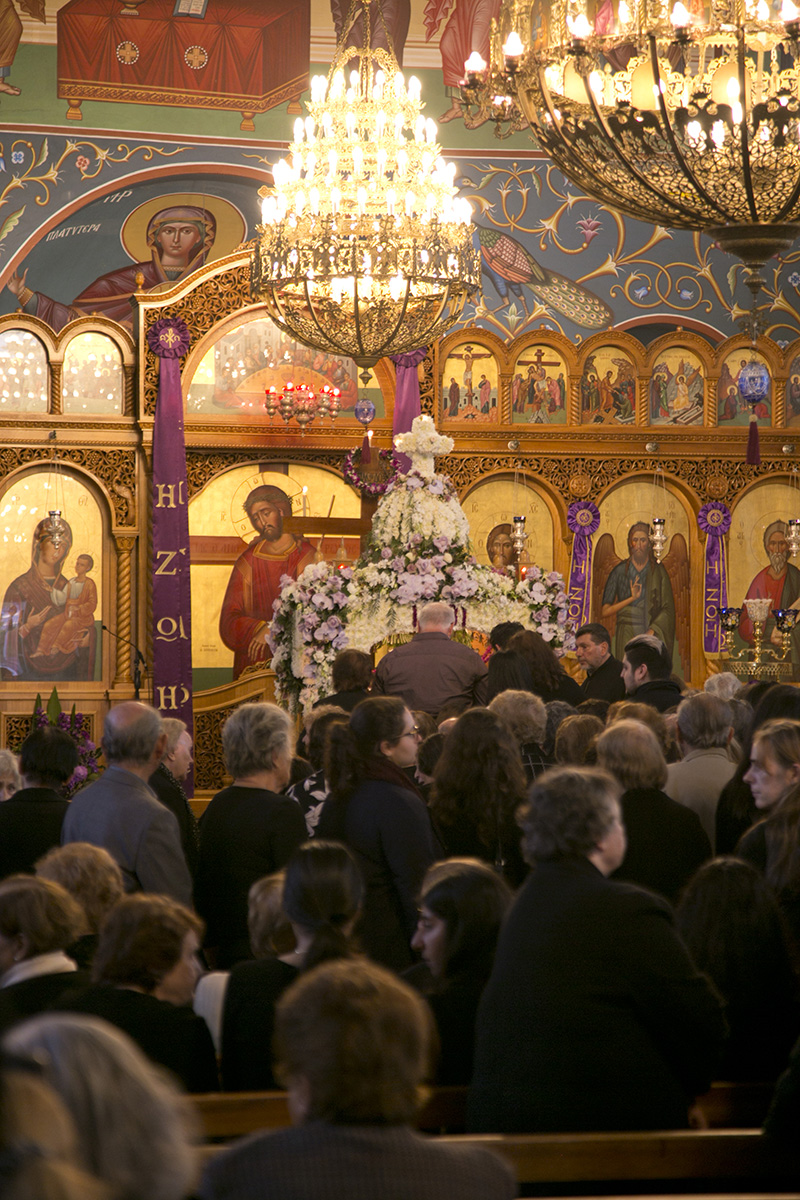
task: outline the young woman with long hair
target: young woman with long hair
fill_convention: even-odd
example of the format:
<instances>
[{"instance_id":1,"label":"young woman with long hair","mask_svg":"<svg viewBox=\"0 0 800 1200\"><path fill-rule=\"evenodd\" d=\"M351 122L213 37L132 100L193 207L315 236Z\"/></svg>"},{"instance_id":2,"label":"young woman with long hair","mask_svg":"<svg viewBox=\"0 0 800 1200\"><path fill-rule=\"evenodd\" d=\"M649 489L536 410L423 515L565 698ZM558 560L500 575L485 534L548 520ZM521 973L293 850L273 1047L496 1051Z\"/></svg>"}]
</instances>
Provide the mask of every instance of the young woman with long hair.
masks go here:
<instances>
[{"instance_id":1,"label":"young woman with long hair","mask_svg":"<svg viewBox=\"0 0 800 1200\"><path fill-rule=\"evenodd\" d=\"M427 873L421 892L419 922L411 945L419 951L430 972L432 984L424 989L435 1018L439 1034L440 1050L435 1081L443 1086L468 1084L472 1075L475 1023L479 1001L491 972L499 930L512 899L512 892L502 877L487 865L477 860L461 859L438 863Z\"/></svg>"},{"instance_id":2,"label":"young woman with long hair","mask_svg":"<svg viewBox=\"0 0 800 1200\"><path fill-rule=\"evenodd\" d=\"M527 871L520 848L521 835L515 819L516 810L525 799L527 783L518 746L505 725L494 713L485 709L473 709L463 714L447 736L442 754L435 768L430 807L438 835L448 856L472 856L489 863L514 887L521 883Z\"/></svg>"},{"instance_id":3,"label":"young woman with long hair","mask_svg":"<svg viewBox=\"0 0 800 1200\"><path fill-rule=\"evenodd\" d=\"M353 852L365 879L365 900L357 934L366 953L374 960L400 971L411 964L410 941L416 924L418 891L426 870L438 855L428 810L407 769L415 765L420 736L412 714L400 697L372 696L355 707L347 724L331 728L325 754L325 772L330 791L321 811L316 836L343 841Z\"/></svg>"},{"instance_id":4,"label":"young woman with long hair","mask_svg":"<svg viewBox=\"0 0 800 1200\"><path fill-rule=\"evenodd\" d=\"M278 957L270 956L236 964L230 975L225 995L222 1024L222 1077L225 1090L262 1090L276 1087L272 1072L272 1038L276 1001L301 973L331 959L347 957L356 953L353 931L363 902L364 884L355 858L344 845L315 839L300 846L287 865L284 873L282 906L294 932L295 947Z\"/></svg>"}]
</instances>

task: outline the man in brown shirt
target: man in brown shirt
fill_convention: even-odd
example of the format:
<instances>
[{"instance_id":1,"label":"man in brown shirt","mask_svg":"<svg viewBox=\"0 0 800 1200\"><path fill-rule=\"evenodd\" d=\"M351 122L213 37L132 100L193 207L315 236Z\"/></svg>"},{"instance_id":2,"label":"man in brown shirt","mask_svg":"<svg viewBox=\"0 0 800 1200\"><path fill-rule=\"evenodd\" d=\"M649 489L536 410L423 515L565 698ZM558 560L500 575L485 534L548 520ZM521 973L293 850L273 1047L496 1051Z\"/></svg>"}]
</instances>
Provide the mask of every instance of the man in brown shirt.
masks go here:
<instances>
[{"instance_id":1,"label":"man in brown shirt","mask_svg":"<svg viewBox=\"0 0 800 1200\"><path fill-rule=\"evenodd\" d=\"M446 602L433 602L424 606L419 613L419 632L407 643L389 652L377 666L372 693L400 696L411 710L422 710L435 716L449 701L464 700L470 705L485 703L487 668L478 654L469 647L452 639L455 622L454 609Z\"/></svg>"}]
</instances>

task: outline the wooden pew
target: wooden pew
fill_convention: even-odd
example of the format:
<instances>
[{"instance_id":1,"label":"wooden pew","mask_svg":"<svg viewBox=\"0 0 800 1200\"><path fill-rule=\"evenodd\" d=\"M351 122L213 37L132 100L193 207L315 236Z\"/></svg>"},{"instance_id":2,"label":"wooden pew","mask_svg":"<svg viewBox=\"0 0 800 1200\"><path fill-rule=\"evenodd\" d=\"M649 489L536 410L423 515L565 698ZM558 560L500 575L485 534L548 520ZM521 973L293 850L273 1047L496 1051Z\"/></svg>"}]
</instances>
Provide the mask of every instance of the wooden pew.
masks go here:
<instances>
[{"instance_id":1,"label":"wooden pew","mask_svg":"<svg viewBox=\"0 0 800 1200\"><path fill-rule=\"evenodd\" d=\"M216 1141L233 1139L256 1131L286 1127L290 1121L285 1091L272 1092L216 1093L191 1096L192 1100L199 1114L206 1139ZM419 1129L429 1133L462 1132L465 1127L466 1087L439 1087L431 1090L430 1099L420 1113L417 1124Z\"/></svg>"},{"instance_id":2,"label":"wooden pew","mask_svg":"<svg viewBox=\"0 0 800 1200\"><path fill-rule=\"evenodd\" d=\"M199 1112L206 1138L210 1140L228 1140L263 1129L281 1128L289 1124L289 1114L284 1091L253 1093L216 1093L194 1096L193 1100ZM762 1124L772 1095L772 1085L757 1083L723 1083L714 1083L708 1093L698 1099L695 1107L699 1110L702 1129L752 1129ZM417 1124L418 1128L429 1133L461 1133L465 1130L466 1087L439 1087L430 1089L430 1098L420 1114Z\"/></svg>"},{"instance_id":3,"label":"wooden pew","mask_svg":"<svg viewBox=\"0 0 800 1200\"><path fill-rule=\"evenodd\" d=\"M774 1090L774 1083L752 1082L715 1082L707 1093L697 1098L694 1107L699 1113L703 1128L748 1129L761 1126L765 1120Z\"/></svg>"},{"instance_id":4,"label":"wooden pew","mask_svg":"<svg viewBox=\"0 0 800 1200\"><path fill-rule=\"evenodd\" d=\"M781 1162L758 1130L694 1130L636 1133L502 1135L448 1135L436 1140L455 1145L482 1146L504 1157L513 1168L523 1196L572 1195L613 1195L616 1184L623 1193L668 1193L673 1190L703 1195L746 1190L764 1197L797 1192L797 1168ZM223 1150L221 1146L206 1146L202 1158L207 1159Z\"/></svg>"}]
</instances>

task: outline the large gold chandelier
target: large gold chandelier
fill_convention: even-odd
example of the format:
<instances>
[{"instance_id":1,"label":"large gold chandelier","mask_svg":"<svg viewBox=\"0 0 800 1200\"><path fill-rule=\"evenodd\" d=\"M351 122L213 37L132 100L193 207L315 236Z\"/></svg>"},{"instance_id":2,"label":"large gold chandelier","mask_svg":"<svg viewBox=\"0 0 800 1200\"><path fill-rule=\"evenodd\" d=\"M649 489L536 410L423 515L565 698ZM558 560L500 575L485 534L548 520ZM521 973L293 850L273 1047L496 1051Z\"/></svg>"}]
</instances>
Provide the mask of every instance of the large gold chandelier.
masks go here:
<instances>
[{"instance_id":1,"label":"large gold chandelier","mask_svg":"<svg viewBox=\"0 0 800 1200\"><path fill-rule=\"evenodd\" d=\"M710 9L700 0L686 0L690 7L668 0L504 0L495 42L492 89L501 74L527 117L536 140L566 175L592 196L634 217L663 226L706 231L725 250L739 256L751 269L749 284L755 295L761 283L756 268L800 237L800 12L791 0L710 0Z\"/></svg>"},{"instance_id":2,"label":"large gold chandelier","mask_svg":"<svg viewBox=\"0 0 800 1200\"><path fill-rule=\"evenodd\" d=\"M296 120L289 158L274 165L274 188L263 188L262 219L251 272L253 294L265 301L276 324L302 343L356 360L365 381L378 358L422 347L451 329L480 282L480 258L472 243L471 207L454 186L455 166L442 160L435 123L422 117L419 80L405 81L392 50L370 48L373 15L370 0L353 0L328 77L313 77L307 118ZM363 10L364 45L346 47L347 34Z\"/></svg>"}]
</instances>

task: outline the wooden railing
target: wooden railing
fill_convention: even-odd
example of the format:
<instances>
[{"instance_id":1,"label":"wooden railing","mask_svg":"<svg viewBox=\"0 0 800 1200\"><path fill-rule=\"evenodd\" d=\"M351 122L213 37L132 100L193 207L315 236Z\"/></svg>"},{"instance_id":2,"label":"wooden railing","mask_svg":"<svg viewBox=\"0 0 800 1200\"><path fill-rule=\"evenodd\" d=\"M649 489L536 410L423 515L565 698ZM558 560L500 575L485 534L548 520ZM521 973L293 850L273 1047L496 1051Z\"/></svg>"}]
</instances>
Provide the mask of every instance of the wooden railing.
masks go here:
<instances>
[{"instance_id":1,"label":"wooden railing","mask_svg":"<svg viewBox=\"0 0 800 1200\"><path fill-rule=\"evenodd\" d=\"M285 1092L218 1093L192 1097L200 1114L206 1138L210 1140L227 1140L263 1129L280 1128L290 1124ZM698 1098L695 1107L699 1124L708 1129L751 1129L762 1125L772 1093L772 1085L757 1083L715 1083L707 1094ZM457 1134L464 1131L467 1088L461 1087L439 1087L431 1090L430 1098L418 1117L417 1127L427 1132Z\"/></svg>"}]
</instances>

